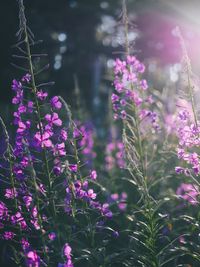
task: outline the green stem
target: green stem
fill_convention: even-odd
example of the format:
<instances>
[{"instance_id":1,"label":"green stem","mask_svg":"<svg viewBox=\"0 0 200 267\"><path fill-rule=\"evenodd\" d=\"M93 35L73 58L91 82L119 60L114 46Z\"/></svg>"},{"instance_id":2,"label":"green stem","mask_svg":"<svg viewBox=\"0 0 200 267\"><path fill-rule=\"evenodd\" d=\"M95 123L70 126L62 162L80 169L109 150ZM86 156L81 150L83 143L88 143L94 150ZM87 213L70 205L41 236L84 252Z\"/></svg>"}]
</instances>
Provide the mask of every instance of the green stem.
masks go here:
<instances>
[{"instance_id":1,"label":"green stem","mask_svg":"<svg viewBox=\"0 0 200 267\"><path fill-rule=\"evenodd\" d=\"M9 164L10 176L10 180L13 191L14 194L15 191L13 190L17 189L15 187L15 179L13 173L13 166L14 168L13 164L12 153L11 148L9 135L7 131L6 126L2 118L0 116L0 122L2 125L4 132L6 141L8 156ZM17 211L18 207L17 198L14 196L15 208Z\"/></svg>"}]
</instances>

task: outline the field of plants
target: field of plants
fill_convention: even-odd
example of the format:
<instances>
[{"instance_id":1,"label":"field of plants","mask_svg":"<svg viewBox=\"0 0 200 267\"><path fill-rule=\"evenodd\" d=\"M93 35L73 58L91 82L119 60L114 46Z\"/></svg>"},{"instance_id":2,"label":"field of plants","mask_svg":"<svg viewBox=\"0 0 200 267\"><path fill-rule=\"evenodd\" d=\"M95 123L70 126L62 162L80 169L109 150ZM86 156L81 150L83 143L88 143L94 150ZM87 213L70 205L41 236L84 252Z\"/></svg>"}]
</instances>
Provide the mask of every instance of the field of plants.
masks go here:
<instances>
[{"instance_id":1,"label":"field of plants","mask_svg":"<svg viewBox=\"0 0 200 267\"><path fill-rule=\"evenodd\" d=\"M109 100L104 103L107 107L103 124L104 132L103 139L99 130L99 125L92 120L85 108L76 75L74 76L75 90L74 98L69 101L74 102L73 109L62 94L56 94L56 84L52 81L45 80L45 74L48 70L47 56L44 51L44 47L31 30L31 23L26 15L26 1L18 0L19 24L15 44L12 48L13 56L13 66L22 74L7 82L11 85L12 98L11 102L12 120L8 123L0 115L0 267L20 266L37 267L163 267L200 267L200 178L200 146L199 89L198 79L193 72L183 34L177 26L172 32L183 57L177 68L179 75L177 86L165 90L157 86L159 77L165 73L152 77L148 73L151 68L146 60L140 60L139 54L134 51L130 36L131 25L125 0L122 4L120 22L120 29L123 40L123 46L119 52L113 55L105 78L109 87Z\"/></svg>"}]
</instances>

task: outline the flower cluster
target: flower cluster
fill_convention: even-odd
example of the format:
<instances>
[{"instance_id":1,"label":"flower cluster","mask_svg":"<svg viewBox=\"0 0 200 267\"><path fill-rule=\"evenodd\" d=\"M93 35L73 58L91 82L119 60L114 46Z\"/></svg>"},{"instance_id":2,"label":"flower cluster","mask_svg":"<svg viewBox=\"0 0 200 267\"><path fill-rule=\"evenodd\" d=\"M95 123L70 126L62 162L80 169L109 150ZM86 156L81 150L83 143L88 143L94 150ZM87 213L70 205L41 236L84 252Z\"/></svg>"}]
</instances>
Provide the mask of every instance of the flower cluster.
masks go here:
<instances>
[{"instance_id":1,"label":"flower cluster","mask_svg":"<svg viewBox=\"0 0 200 267\"><path fill-rule=\"evenodd\" d=\"M187 109L183 108L184 109L180 110L178 115L177 132L178 141L177 154L179 159L186 163L186 167L182 167L178 166L176 167L176 171L179 175L179 173L183 173L188 176L192 173L196 175L200 175L200 163L199 156L196 152L196 147L197 149L200 145L200 127L199 125L194 123L192 117L190 113Z\"/></svg>"},{"instance_id":2,"label":"flower cluster","mask_svg":"<svg viewBox=\"0 0 200 267\"><path fill-rule=\"evenodd\" d=\"M127 197L128 197L126 192L122 192L120 195L117 193L115 193L111 194L110 198L111 204L112 202L117 203L117 205L120 211L125 211L127 207Z\"/></svg>"},{"instance_id":3,"label":"flower cluster","mask_svg":"<svg viewBox=\"0 0 200 267\"><path fill-rule=\"evenodd\" d=\"M111 171L112 170L116 167L117 168L123 168L125 167L124 156L124 146L122 142L117 140L111 142L106 145L105 156L106 167L107 171Z\"/></svg>"},{"instance_id":4,"label":"flower cluster","mask_svg":"<svg viewBox=\"0 0 200 267\"><path fill-rule=\"evenodd\" d=\"M176 195L181 198L187 201L193 205L197 205L198 203L197 197L199 196L200 192L199 193L199 188L198 186L194 184L189 184L183 183L177 188L176 193Z\"/></svg>"},{"instance_id":5,"label":"flower cluster","mask_svg":"<svg viewBox=\"0 0 200 267\"><path fill-rule=\"evenodd\" d=\"M4 196L10 204L15 202L17 206L13 210L8 208L4 202L0 202L0 227L2 231L1 238L5 240L11 240L18 237L16 229L20 229L20 232L25 234L27 239L22 238L20 242L22 246L27 266L32 267L38 267L46 260L41 252L39 253L28 243L36 231L46 236L43 242L43 249L48 253L53 241L57 239L56 229L52 228L51 220L55 220L52 210L52 192L56 193L53 185L57 186L61 191L60 199L55 199L63 209L58 208L58 212L66 216L72 217L81 210L87 207L97 211L105 218L111 218L112 214L108 203L101 204L97 199L97 195L91 187L89 182L97 180L97 170L91 169L87 177L83 178L81 174L81 167L77 152L80 151L87 162L97 156L93 151L93 133L91 127L84 125L78 125L74 122L63 121L58 113L63 107L62 100L57 96L52 97L48 102L48 93L43 90L35 91L31 89L31 77L28 73L19 81L13 79L12 88L15 94L13 98L12 102L16 107L14 114L14 124L16 128L15 142L12 156L13 160L9 174L13 180L9 187L5 188ZM63 250L67 262L60 266L72 267L71 248L67 243ZM35 101L26 100L26 89ZM39 205L43 202L43 206ZM13 227L13 231L9 230ZM65 192L63 195L63 188Z\"/></svg>"},{"instance_id":6,"label":"flower cluster","mask_svg":"<svg viewBox=\"0 0 200 267\"><path fill-rule=\"evenodd\" d=\"M109 208L109 204L107 203L102 204L98 201L96 201L97 194L95 193L93 189L89 188L89 184L90 180L96 180L97 176L96 170L92 170L90 173L89 177L83 181L79 180L77 180L66 187L65 209L68 215L72 214L72 204L73 198L77 199L78 200L82 200L87 203L90 207L100 212L102 216L105 216L105 218L110 218L112 217L112 213Z\"/></svg>"},{"instance_id":7,"label":"flower cluster","mask_svg":"<svg viewBox=\"0 0 200 267\"><path fill-rule=\"evenodd\" d=\"M66 243L63 248L63 254L66 259L66 262L63 264L59 263L58 266L59 267L72 267L74 266L72 262L71 252L72 250L69 244L67 243Z\"/></svg>"},{"instance_id":8,"label":"flower cluster","mask_svg":"<svg viewBox=\"0 0 200 267\"><path fill-rule=\"evenodd\" d=\"M146 79L141 79L141 75L145 72L145 66L134 56L127 56L127 58L123 61L116 59L115 64L114 71L115 77L114 81L114 85L116 93L112 93L111 100L113 105L114 115L114 119L118 119L121 118L122 120L127 119L127 111L126 109L130 107L130 105L134 104L138 111L138 116L141 121L147 121L151 124L154 129L158 129L158 121L157 114L148 109L148 105L153 103L151 95L147 96L145 91L148 89L148 85Z\"/></svg>"},{"instance_id":9,"label":"flower cluster","mask_svg":"<svg viewBox=\"0 0 200 267\"><path fill-rule=\"evenodd\" d=\"M89 122L81 123L80 121L76 121L77 130L75 131L74 132L74 137L79 138L78 145L82 148L80 152L80 153L83 157L84 162L89 166L92 166L93 161L96 156L96 154L94 150L94 128L91 122Z\"/></svg>"}]
</instances>

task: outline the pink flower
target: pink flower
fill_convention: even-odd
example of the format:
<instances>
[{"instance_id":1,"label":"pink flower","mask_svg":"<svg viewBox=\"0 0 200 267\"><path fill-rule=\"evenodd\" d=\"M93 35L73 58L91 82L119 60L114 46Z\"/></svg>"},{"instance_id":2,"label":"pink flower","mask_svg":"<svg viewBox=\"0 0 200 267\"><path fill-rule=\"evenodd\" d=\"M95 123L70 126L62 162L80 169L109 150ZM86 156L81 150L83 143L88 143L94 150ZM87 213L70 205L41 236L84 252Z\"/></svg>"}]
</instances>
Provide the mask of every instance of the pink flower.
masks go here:
<instances>
[{"instance_id":1,"label":"pink flower","mask_svg":"<svg viewBox=\"0 0 200 267\"><path fill-rule=\"evenodd\" d=\"M52 115L48 114L45 115L45 119L46 119L50 127L54 126L52 125L61 126L62 124L62 122L57 113L54 112Z\"/></svg>"},{"instance_id":2,"label":"pink flower","mask_svg":"<svg viewBox=\"0 0 200 267\"><path fill-rule=\"evenodd\" d=\"M61 144L56 144L54 148L54 155L57 156L65 156L66 154L65 143L59 143Z\"/></svg>"},{"instance_id":3,"label":"pink flower","mask_svg":"<svg viewBox=\"0 0 200 267\"><path fill-rule=\"evenodd\" d=\"M94 193L93 189L89 189L87 193L87 194L89 198L94 200L95 198L96 200L96 193Z\"/></svg>"},{"instance_id":4,"label":"pink flower","mask_svg":"<svg viewBox=\"0 0 200 267\"><path fill-rule=\"evenodd\" d=\"M77 172L78 168L77 164L70 164L69 167L70 171L75 172Z\"/></svg>"},{"instance_id":5,"label":"pink flower","mask_svg":"<svg viewBox=\"0 0 200 267\"><path fill-rule=\"evenodd\" d=\"M56 239L56 234L53 232L52 232L48 234L49 239L52 241Z\"/></svg>"},{"instance_id":6,"label":"pink flower","mask_svg":"<svg viewBox=\"0 0 200 267\"><path fill-rule=\"evenodd\" d=\"M90 173L90 177L92 180L96 180L97 178L97 174L96 170L92 170Z\"/></svg>"},{"instance_id":7,"label":"pink flower","mask_svg":"<svg viewBox=\"0 0 200 267\"><path fill-rule=\"evenodd\" d=\"M9 231L5 231L3 234L3 239L8 240L12 240L16 234L12 233L14 232Z\"/></svg>"},{"instance_id":8,"label":"pink flower","mask_svg":"<svg viewBox=\"0 0 200 267\"><path fill-rule=\"evenodd\" d=\"M19 120L18 125L17 133L21 133L20 134L25 132L26 130L30 128L31 122L30 121L26 121L25 123L21 121L20 122Z\"/></svg>"},{"instance_id":9,"label":"pink flower","mask_svg":"<svg viewBox=\"0 0 200 267\"><path fill-rule=\"evenodd\" d=\"M8 199L14 199L18 194L15 188L14 189L10 188L9 188L5 190L6 192L5 193L5 197Z\"/></svg>"},{"instance_id":10,"label":"pink flower","mask_svg":"<svg viewBox=\"0 0 200 267\"><path fill-rule=\"evenodd\" d=\"M197 198L199 195L199 190L198 186L194 184L190 184L182 183L178 188L176 192L176 195L187 201L193 205L196 205L198 202Z\"/></svg>"},{"instance_id":11,"label":"pink flower","mask_svg":"<svg viewBox=\"0 0 200 267\"><path fill-rule=\"evenodd\" d=\"M66 141L68 137L67 131L63 129L62 129L60 133L60 136L63 141Z\"/></svg>"},{"instance_id":12,"label":"pink flower","mask_svg":"<svg viewBox=\"0 0 200 267\"><path fill-rule=\"evenodd\" d=\"M42 135L38 132L37 132L34 137L35 141L36 141L36 145L40 146L41 147L46 147L48 148L53 146L52 141L50 139L51 135L50 132L44 132Z\"/></svg>"},{"instance_id":13,"label":"pink flower","mask_svg":"<svg viewBox=\"0 0 200 267\"><path fill-rule=\"evenodd\" d=\"M52 107L56 109L61 109L62 105L61 101L60 101L58 96L54 96L50 101Z\"/></svg>"},{"instance_id":14,"label":"pink flower","mask_svg":"<svg viewBox=\"0 0 200 267\"><path fill-rule=\"evenodd\" d=\"M71 252L72 250L68 243L66 243L63 248L63 253L66 258L71 259Z\"/></svg>"},{"instance_id":15,"label":"pink flower","mask_svg":"<svg viewBox=\"0 0 200 267\"><path fill-rule=\"evenodd\" d=\"M44 92L41 90L37 92L37 97L41 100L45 100L48 95L48 93L46 92Z\"/></svg>"},{"instance_id":16,"label":"pink flower","mask_svg":"<svg viewBox=\"0 0 200 267\"><path fill-rule=\"evenodd\" d=\"M26 254L27 264L28 267L39 267L40 265L40 260L39 256L38 256L36 251L32 250L34 251L30 251Z\"/></svg>"}]
</instances>

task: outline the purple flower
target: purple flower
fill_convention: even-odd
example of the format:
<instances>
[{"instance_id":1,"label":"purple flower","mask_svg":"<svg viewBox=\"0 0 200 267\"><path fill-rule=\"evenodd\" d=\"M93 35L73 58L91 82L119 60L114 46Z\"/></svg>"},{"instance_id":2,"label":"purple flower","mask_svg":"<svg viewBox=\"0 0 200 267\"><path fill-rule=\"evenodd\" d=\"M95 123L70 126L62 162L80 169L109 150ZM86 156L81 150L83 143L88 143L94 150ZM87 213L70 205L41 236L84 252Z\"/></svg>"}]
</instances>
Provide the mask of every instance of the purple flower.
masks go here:
<instances>
[{"instance_id":1,"label":"purple flower","mask_svg":"<svg viewBox=\"0 0 200 267\"><path fill-rule=\"evenodd\" d=\"M62 104L61 101L60 101L58 96L54 96L50 101L52 107L56 109L61 109L62 108Z\"/></svg>"},{"instance_id":2,"label":"purple flower","mask_svg":"<svg viewBox=\"0 0 200 267\"><path fill-rule=\"evenodd\" d=\"M75 174L77 172L78 168L77 164L70 164L69 167L70 171L74 172Z\"/></svg>"},{"instance_id":3,"label":"purple flower","mask_svg":"<svg viewBox=\"0 0 200 267\"><path fill-rule=\"evenodd\" d=\"M13 96L12 103L16 105L21 103L23 99L23 90L20 90L20 89L16 92L16 96L14 98Z\"/></svg>"},{"instance_id":4,"label":"purple flower","mask_svg":"<svg viewBox=\"0 0 200 267\"><path fill-rule=\"evenodd\" d=\"M20 81L19 83L15 78L12 82L12 90L17 91L21 89L22 89L22 85Z\"/></svg>"},{"instance_id":5,"label":"purple flower","mask_svg":"<svg viewBox=\"0 0 200 267\"><path fill-rule=\"evenodd\" d=\"M77 138L75 139L80 138L81 134L80 130L77 128L75 128L73 132L73 138Z\"/></svg>"},{"instance_id":6,"label":"purple flower","mask_svg":"<svg viewBox=\"0 0 200 267\"><path fill-rule=\"evenodd\" d=\"M117 238L119 237L119 232L118 231L114 231L113 234L114 237Z\"/></svg>"},{"instance_id":7,"label":"purple flower","mask_svg":"<svg viewBox=\"0 0 200 267\"><path fill-rule=\"evenodd\" d=\"M42 101L46 99L48 95L48 93L46 92L44 92L41 90L37 92L37 95L38 99L42 100Z\"/></svg>"},{"instance_id":8,"label":"purple flower","mask_svg":"<svg viewBox=\"0 0 200 267\"><path fill-rule=\"evenodd\" d=\"M65 156L66 154L65 143L59 143L61 144L56 144L54 148L54 156Z\"/></svg>"},{"instance_id":9,"label":"purple flower","mask_svg":"<svg viewBox=\"0 0 200 267\"><path fill-rule=\"evenodd\" d=\"M124 110L122 110L121 113L121 117L122 119L126 119L127 115L126 111Z\"/></svg>"},{"instance_id":10,"label":"purple flower","mask_svg":"<svg viewBox=\"0 0 200 267\"><path fill-rule=\"evenodd\" d=\"M119 101L119 96L117 96L117 95L113 93L111 97L111 99L112 103L116 103L115 102Z\"/></svg>"},{"instance_id":11,"label":"purple flower","mask_svg":"<svg viewBox=\"0 0 200 267\"><path fill-rule=\"evenodd\" d=\"M52 241L56 239L56 235L55 232L52 232L48 234L49 239Z\"/></svg>"},{"instance_id":12,"label":"purple flower","mask_svg":"<svg viewBox=\"0 0 200 267\"><path fill-rule=\"evenodd\" d=\"M67 258L71 258L71 252L72 250L68 243L66 243L63 248L63 255Z\"/></svg>"},{"instance_id":13,"label":"purple flower","mask_svg":"<svg viewBox=\"0 0 200 267\"><path fill-rule=\"evenodd\" d=\"M30 267L39 267L40 265L40 259L36 251L34 250L30 250L32 251L27 252L26 256L27 266Z\"/></svg>"},{"instance_id":14,"label":"purple flower","mask_svg":"<svg viewBox=\"0 0 200 267\"><path fill-rule=\"evenodd\" d=\"M32 101L28 101L27 106L29 114L30 113L34 112L33 111L34 103Z\"/></svg>"},{"instance_id":15,"label":"purple flower","mask_svg":"<svg viewBox=\"0 0 200 267\"><path fill-rule=\"evenodd\" d=\"M21 80L23 81L21 82L27 82L28 84L31 80L31 75L27 73L25 76L23 76Z\"/></svg>"},{"instance_id":16,"label":"purple flower","mask_svg":"<svg viewBox=\"0 0 200 267\"><path fill-rule=\"evenodd\" d=\"M53 113L52 115L48 114L45 115L45 119L47 120L49 126L52 127L53 125L60 126L62 125L62 122L57 113Z\"/></svg>"},{"instance_id":17,"label":"purple flower","mask_svg":"<svg viewBox=\"0 0 200 267\"><path fill-rule=\"evenodd\" d=\"M176 192L176 195L187 201L193 205L197 205L198 201L197 198L199 195L199 190L198 186L194 184L190 184L182 183L178 188Z\"/></svg>"},{"instance_id":18,"label":"purple flower","mask_svg":"<svg viewBox=\"0 0 200 267\"><path fill-rule=\"evenodd\" d=\"M113 215L111 211L109 209L109 204L108 203L104 203L101 208L102 215L103 215L108 218L111 218Z\"/></svg>"},{"instance_id":19,"label":"purple flower","mask_svg":"<svg viewBox=\"0 0 200 267\"><path fill-rule=\"evenodd\" d=\"M93 189L89 189L87 193L87 195L89 199L94 199L92 200L96 199L96 193L94 193Z\"/></svg>"},{"instance_id":20,"label":"purple flower","mask_svg":"<svg viewBox=\"0 0 200 267\"><path fill-rule=\"evenodd\" d=\"M16 224L20 224L18 225L22 228L20 229L26 229L27 227L26 221L24 219L21 213L22 212L17 212L16 214L11 216L11 223L15 225Z\"/></svg>"},{"instance_id":21,"label":"purple flower","mask_svg":"<svg viewBox=\"0 0 200 267\"><path fill-rule=\"evenodd\" d=\"M147 90L148 86L147 81L144 79L140 81L140 85L143 90Z\"/></svg>"},{"instance_id":22,"label":"purple flower","mask_svg":"<svg viewBox=\"0 0 200 267\"><path fill-rule=\"evenodd\" d=\"M7 188L5 191L5 197L8 199L15 199L13 198L17 197L18 194L15 188L14 189L12 188Z\"/></svg>"},{"instance_id":23,"label":"purple flower","mask_svg":"<svg viewBox=\"0 0 200 267\"><path fill-rule=\"evenodd\" d=\"M119 198L119 194L117 193L113 193L115 194L111 194L111 196L110 196L112 200L117 201Z\"/></svg>"},{"instance_id":24,"label":"purple flower","mask_svg":"<svg viewBox=\"0 0 200 267\"><path fill-rule=\"evenodd\" d=\"M24 122L20 121L19 120L18 126L17 133L21 134L25 132L26 130L30 128L31 122L29 121Z\"/></svg>"},{"instance_id":25,"label":"purple flower","mask_svg":"<svg viewBox=\"0 0 200 267\"><path fill-rule=\"evenodd\" d=\"M185 173L184 172L184 168L178 166L174 168L176 169L175 170L177 174Z\"/></svg>"},{"instance_id":26,"label":"purple flower","mask_svg":"<svg viewBox=\"0 0 200 267\"><path fill-rule=\"evenodd\" d=\"M8 240L12 240L16 234L12 233L14 232L9 231L5 231L2 236L4 238L2 239Z\"/></svg>"},{"instance_id":27,"label":"purple flower","mask_svg":"<svg viewBox=\"0 0 200 267\"><path fill-rule=\"evenodd\" d=\"M28 210L31 204L33 199L32 196L28 195L27 196L23 196L23 200L25 204L25 205L27 208Z\"/></svg>"},{"instance_id":28,"label":"purple flower","mask_svg":"<svg viewBox=\"0 0 200 267\"><path fill-rule=\"evenodd\" d=\"M50 132L44 132L42 135L38 132L37 132L34 137L35 141L36 141L36 145L41 147L44 148L42 147L46 147L48 148L53 146L52 141L50 139L51 135Z\"/></svg>"},{"instance_id":29,"label":"purple flower","mask_svg":"<svg viewBox=\"0 0 200 267\"><path fill-rule=\"evenodd\" d=\"M0 201L0 219L3 220L7 219L8 215L8 210L6 206L3 202Z\"/></svg>"},{"instance_id":30,"label":"purple flower","mask_svg":"<svg viewBox=\"0 0 200 267\"><path fill-rule=\"evenodd\" d=\"M92 170L90 173L90 177L92 180L96 180L97 178L97 174L96 170Z\"/></svg>"},{"instance_id":31,"label":"purple flower","mask_svg":"<svg viewBox=\"0 0 200 267\"><path fill-rule=\"evenodd\" d=\"M62 171L61 166L54 166L53 169L54 174L58 176L59 175L63 172Z\"/></svg>"},{"instance_id":32,"label":"purple flower","mask_svg":"<svg viewBox=\"0 0 200 267\"><path fill-rule=\"evenodd\" d=\"M23 250L26 251L29 249L30 245L30 244L26 238L22 238L20 243L21 243Z\"/></svg>"},{"instance_id":33,"label":"purple flower","mask_svg":"<svg viewBox=\"0 0 200 267\"><path fill-rule=\"evenodd\" d=\"M60 138L64 141L66 141L68 137L67 131L63 129L62 129L60 133Z\"/></svg>"}]
</instances>

